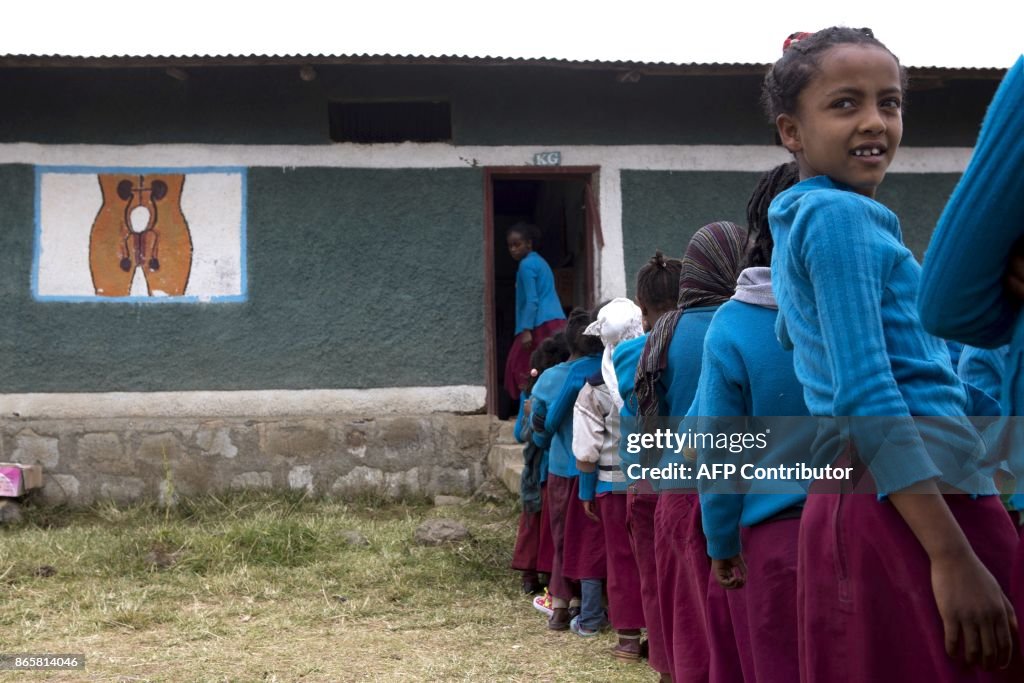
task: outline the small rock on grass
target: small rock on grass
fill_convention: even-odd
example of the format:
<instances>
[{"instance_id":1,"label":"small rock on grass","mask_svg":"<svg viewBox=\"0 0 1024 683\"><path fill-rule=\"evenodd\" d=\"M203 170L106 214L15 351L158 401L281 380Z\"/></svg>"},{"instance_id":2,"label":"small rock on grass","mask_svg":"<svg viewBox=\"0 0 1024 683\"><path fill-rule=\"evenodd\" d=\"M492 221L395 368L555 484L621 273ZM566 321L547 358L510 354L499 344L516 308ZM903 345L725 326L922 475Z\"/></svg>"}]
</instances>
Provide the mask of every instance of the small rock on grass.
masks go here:
<instances>
[{"instance_id":1,"label":"small rock on grass","mask_svg":"<svg viewBox=\"0 0 1024 683\"><path fill-rule=\"evenodd\" d=\"M20 505L16 501L5 499L0 499L0 525L7 524L18 524L22 519L22 514Z\"/></svg>"},{"instance_id":2,"label":"small rock on grass","mask_svg":"<svg viewBox=\"0 0 1024 683\"><path fill-rule=\"evenodd\" d=\"M154 543L150 551L143 559L144 563L148 566L158 569L167 569L175 565L178 561L181 555L180 551L172 551L166 546L160 543Z\"/></svg>"},{"instance_id":3,"label":"small rock on grass","mask_svg":"<svg viewBox=\"0 0 1024 683\"><path fill-rule=\"evenodd\" d=\"M470 534L466 526L455 520L444 518L435 518L424 521L416 530L413 538L414 542L420 545L434 546L461 541L469 538Z\"/></svg>"},{"instance_id":4,"label":"small rock on grass","mask_svg":"<svg viewBox=\"0 0 1024 683\"><path fill-rule=\"evenodd\" d=\"M508 500L511 495L502 482L496 478L490 478L485 481L476 491L473 495L473 499L479 502L500 504Z\"/></svg>"},{"instance_id":5,"label":"small rock on grass","mask_svg":"<svg viewBox=\"0 0 1024 683\"><path fill-rule=\"evenodd\" d=\"M342 533L342 538L347 545L354 546L366 546L370 545L369 541L361 532L350 530Z\"/></svg>"},{"instance_id":6,"label":"small rock on grass","mask_svg":"<svg viewBox=\"0 0 1024 683\"><path fill-rule=\"evenodd\" d=\"M434 499L434 505L438 507L449 506L457 506L465 504L467 501L466 499L458 496L446 495L436 495Z\"/></svg>"}]
</instances>

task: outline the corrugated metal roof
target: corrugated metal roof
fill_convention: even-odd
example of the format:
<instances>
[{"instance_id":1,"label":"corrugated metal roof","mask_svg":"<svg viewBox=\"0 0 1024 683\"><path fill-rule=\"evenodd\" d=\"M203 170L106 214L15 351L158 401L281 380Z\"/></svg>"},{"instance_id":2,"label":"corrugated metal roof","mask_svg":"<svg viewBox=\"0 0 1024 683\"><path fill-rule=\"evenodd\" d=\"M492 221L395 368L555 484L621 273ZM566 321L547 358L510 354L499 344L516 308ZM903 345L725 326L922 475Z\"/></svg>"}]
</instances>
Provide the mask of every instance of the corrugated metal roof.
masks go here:
<instances>
[{"instance_id":1,"label":"corrugated metal roof","mask_svg":"<svg viewBox=\"0 0 1024 683\"><path fill-rule=\"evenodd\" d=\"M762 74L770 65L765 63L689 63L581 60L550 58L516 58L496 56L359 54L345 55L309 54L269 55L250 54L246 55L110 55L102 56L44 55L8 55L0 55L0 68L141 68L168 67L189 68L219 66L332 65L365 64L370 65L522 66L573 69L596 69L628 72L635 71L644 75L737 75ZM913 77L937 78L1000 79L1007 70L1003 68L918 66L908 68Z\"/></svg>"}]
</instances>

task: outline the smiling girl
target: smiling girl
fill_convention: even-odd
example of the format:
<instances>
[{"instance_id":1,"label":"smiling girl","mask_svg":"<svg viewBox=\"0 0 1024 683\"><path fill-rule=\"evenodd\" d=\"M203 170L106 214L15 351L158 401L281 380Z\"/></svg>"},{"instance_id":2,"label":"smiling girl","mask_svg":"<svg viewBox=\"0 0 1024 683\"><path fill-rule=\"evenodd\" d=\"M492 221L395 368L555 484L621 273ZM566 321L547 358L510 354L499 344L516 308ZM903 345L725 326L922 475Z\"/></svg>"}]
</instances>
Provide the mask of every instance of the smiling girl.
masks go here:
<instances>
[{"instance_id":1,"label":"smiling girl","mask_svg":"<svg viewBox=\"0 0 1024 683\"><path fill-rule=\"evenodd\" d=\"M956 681L1023 680L1012 648L1016 619L1005 594L1015 536L990 482L969 474L981 449L975 434L961 428L967 395L951 366L945 344L923 330L915 306L921 268L902 241L898 218L873 197L899 147L903 130L904 71L895 56L867 30L831 28L816 33L795 35L764 81L764 100L784 146L794 155L802 181L772 201L769 217L774 242L772 284L779 304L778 337L794 349L794 365L810 413L845 426L828 442L880 496L853 495L849 483L837 492L810 495L800 522L798 603L803 681ZM941 439L922 429L918 416L944 417ZM978 496L952 495L960 487Z\"/></svg>"}]
</instances>

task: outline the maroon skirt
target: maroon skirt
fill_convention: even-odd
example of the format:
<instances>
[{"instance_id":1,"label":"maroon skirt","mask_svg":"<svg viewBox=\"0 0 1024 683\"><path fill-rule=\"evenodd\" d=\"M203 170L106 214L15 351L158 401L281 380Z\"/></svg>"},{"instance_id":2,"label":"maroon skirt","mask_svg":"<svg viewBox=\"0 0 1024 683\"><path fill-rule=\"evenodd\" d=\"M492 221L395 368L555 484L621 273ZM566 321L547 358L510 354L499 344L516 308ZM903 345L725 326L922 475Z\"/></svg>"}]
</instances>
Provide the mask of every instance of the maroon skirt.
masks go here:
<instances>
[{"instance_id":1,"label":"maroon skirt","mask_svg":"<svg viewBox=\"0 0 1024 683\"><path fill-rule=\"evenodd\" d=\"M630 542L627 527L627 496L619 493L603 493L596 497L598 514L603 528L607 563L607 593L609 617L612 627L618 631L644 628L645 624L641 595L639 573Z\"/></svg>"},{"instance_id":2,"label":"maroon skirt","mask_svg":"<svg viewBox=\"0 0 1024 683\"><path fill-rule=\"evenodd\" d=\"M710 674L710 652L708 642L706 599L710 574L710 561L706 553L706 543L701 524L699 498L696 492L665 492L659 497L655 518L655 541L659 598L665 637L670 644L669 655L673 683L707 682Z\"/></svg>"},{"instance_id":3,"label":"maroon skirt","mask_svg":"<svg viewBox=\"0 0 1024 683\"><path fill-rule=\"evenodd\" d=\"M709 678L710 683L742 683L746 681L756 681L752 659L750 656L749 637L745 608L747 595L743 589L726 591L709 572L706 600L707 625L710 673ZM800 679L793 678L794 683Z\"/></svg>"},{"instance_id":4,"label":"maroon skirt","mask_svg":"<svg viewBox=\"0 0 1024 683\"><path fill-rule=\"evenodd\" d=\"M1021 538L1017 546L1016 556L1014 561L1012 583L1011 588L1015 611L1019 622L1024 624L1024 526L1017 528ZM1020 627L1019 631L1020 647L1024 652L1024 627Z\"/></svg>"},{"instance_id":5,"label":"maroon skirt","mask_svg":"<svg viewBox=\"0 0 1024 683\"><path fill-rule=\"evenodd\" d=\"M530 357L541 342L562 330L566 324L566 319L549 320L531 331L532 341L530 348L522 347L522 332L516 336L510 348L506 361L504 379L504 387L513 400L518 400L522 391L528 381L530 370Z\"/></svg>"},{"instance_id":6,"label":"maroon skirt","mask_svg":"<svg viewBox=\"0 0 1024 683\"><path fill-rule=\"evenodd\" d=\"M537 556L536 565L536 571L548 574L552 572L553 554L553 545L551 536L549 506L547 500L547 483L541 485L541 513Z\"/></svg>"},{"instance_id":7,"label":"maroon skirt","mask_svg":"<svg viewBox=\"0 0 1024 683\"><path fill-rule=\"evenodd\" d=\"M569 601L575 594L574 588L564 573L563 566L564 557L563 553L566 519L573 491L574 478L567 478L549 473L547 480L547 501L549 509L550 530L553 549L552 564L548 586L550 594L554 597Z\"/></svg>"},{"instance_id":8,"label":"maroon skirt","mask_svg":"<svg viewBox=\"0 0 1024 683\"><path fill-rule=\"evenodd\" d=\"M737 642L742 658L745 650L754 670L751 679L763 683L785 683L799 680L797 609L797 556L800 520L795 518L763 523L741 530L743 555L747 565L747 582L742 590L728 592L736 633L741 634L737 624L742 617L746 622L746 648L737 635ZM743 607L732 602L733 594L745 594ZM744 660L744 672L748 670L748 663Z\"/></svg>"},{"instance_id":9,"label":"maroon skirt","mask_svg":"<svg viewBox=\"0 0 1024 683\"><path fill-rule=\"evenodd\" d=\"M579 479L574 477L571 495L567 510L563 546L563 572L566 577L577 580L586 579L606 579L607 567L603 527L600 521L595 521L586 516L583 507L583 502L578 498Z\"/></svg>"},{"instance_id":10,"label":"maroon skirt","mask_svg":"<svg viewBox=\"0 0 1024 683\"><path fill-rule=\"evenodd\" d=\"M926 681L937 683L1024 681L1019 651L1009 669L988 673L951 659L945 652L943 626L932 590L930 560L905 521L889 502L879 502L874 495L812 493L808 498L801 520L798 550L798 636L803 683L874 681ZM1011 558L1019 538L997 496L972 499L965 495L946 495L945 500L978 557L1005 590L1009 590Z\"/></svg>"},{"instance_id":11,"label":"maroon skirt","mask_svg":"<svg viewBox=\"0 0 1024 683\"><path fill-rule=\"evenodd\" d=\"M661 611L661 603L658 592L657 569L655 551L655 529L654 520L658 497L656 493L627 493L627 525L640 580L641 599L646 626L649 652L648 665L657 672L666 674L671 672L668 651L669 644L666 640Z\"/></svg>"},{"instance_id":12,"label":"maroon skirt","mask_svg":"<svg viewBox=\"0 0 1024 683\"><path fill-rule=\"evenodd\" d=\"M537 563L540 538L541 512L528 513L524 510L520 514L516 542L514 547L511 568L520 571L537 571Z\"/></svg>"}]
</instances>

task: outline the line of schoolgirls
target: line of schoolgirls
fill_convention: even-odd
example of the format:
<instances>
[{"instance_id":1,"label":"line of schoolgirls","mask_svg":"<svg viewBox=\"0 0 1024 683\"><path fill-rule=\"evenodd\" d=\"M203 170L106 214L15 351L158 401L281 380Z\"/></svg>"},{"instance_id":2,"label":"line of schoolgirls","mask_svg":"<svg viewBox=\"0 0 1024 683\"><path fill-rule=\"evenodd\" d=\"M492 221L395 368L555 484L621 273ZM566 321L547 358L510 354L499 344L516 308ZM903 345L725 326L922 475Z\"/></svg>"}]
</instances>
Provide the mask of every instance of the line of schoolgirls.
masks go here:
<instances>
[{"instance_id":1,"label":"line of schoolgirls","mask_svg":"<svg viewBox=\"0 0 1024 683\"><path fill-rule=\"evenodd\" d=\"M1024 608L1024 546L995 485L1013 474L1024 480L1024 438L999 421L997 435L975 429L966 417L980 414L1018 416L1024 403L1024 326L1020 314L1024 284L1024 58L1008 72L987 115L972 162L946 208L922 269L903 243L897 216L873 198L901 142L905 74L896 58L868 29L834 28L792 35L764 81L763 102L794 160L763 175L747 207L748 231L728 222L709 223L695 233L680 262L658 254L637 274L637 307L615 299L593 315L576 310L565 328L570 358L540 371L528 400L532 444L548 454L543 510L552 543L547 594L534 600L552 628L591 637L609 622L620 637L612 653L625 660L645 657L662 680L790 682L1024 681L1021 635L1011 597ZM738 430L759 419L792 421L758 463L792 462L827 454L855 471L852 480L782 488L754 482L740 492L679 481L630 480L628 465L689 456L707 464L735 456L708 446L685 454L630 453L628 435L681 417L701 431ZM1024 511L1019 485L1008 506ZM960 350L936 334L969 344Z\"/></svg>"}]
</instances>

